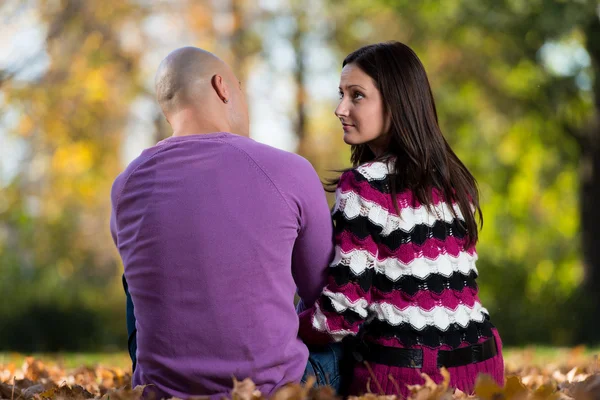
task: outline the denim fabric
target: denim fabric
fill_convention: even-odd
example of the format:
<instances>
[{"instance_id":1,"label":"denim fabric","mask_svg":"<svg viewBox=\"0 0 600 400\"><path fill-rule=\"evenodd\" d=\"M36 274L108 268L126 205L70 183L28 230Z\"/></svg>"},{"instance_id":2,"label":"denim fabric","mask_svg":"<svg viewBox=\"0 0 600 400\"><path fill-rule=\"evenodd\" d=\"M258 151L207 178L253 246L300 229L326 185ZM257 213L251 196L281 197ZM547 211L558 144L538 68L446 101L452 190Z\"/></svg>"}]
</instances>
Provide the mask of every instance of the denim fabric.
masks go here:
<instances>
[{"instance_id":1,"label":"denim fabric","mask_svg":"<svg viewBox=\"0 0 600 400\"><path fill-rule=\"evenodd\" d=\"M128 349L130 357L132 361L132 371L134 371L136 366L136 355L137 347L136 334L137 332L135 323L136 321L134 314L134 308L132 300L128 290L128 286L124 274L122 280L124 289L126 296L126 318L128 337Z\"/></svg>"},{"instance_id":2,"label":"denim fabric","mask_svg":"<svg viewBox=\"0 0 600 400\"><path fill-rule=\"evenodd\" d=\"M315 386L330 386L334 388L337 393L341 393L343 380L342 365L344 350L342 343L334 343L322 347L314 348L309 347L309 359L302 379L302 383L306 382L309 376L314 376L316 379Z\"/></svg>"}]
</instances>

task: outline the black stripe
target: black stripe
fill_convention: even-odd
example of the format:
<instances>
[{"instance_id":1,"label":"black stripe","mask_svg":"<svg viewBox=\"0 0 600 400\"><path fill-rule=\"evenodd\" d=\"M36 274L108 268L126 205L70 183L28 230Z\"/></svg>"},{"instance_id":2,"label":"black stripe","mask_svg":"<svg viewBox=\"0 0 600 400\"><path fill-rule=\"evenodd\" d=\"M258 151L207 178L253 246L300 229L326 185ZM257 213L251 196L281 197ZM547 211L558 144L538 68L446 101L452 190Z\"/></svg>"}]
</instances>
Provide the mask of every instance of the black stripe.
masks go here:
<instances>
[{"instance_id":1,"label":"black stripe","mask_svg":"<svg viewBox=\"0 0 600 400\"><path fill-rule=\"evenodd\" d=\"M391 194L391 189L389 181L389 175L386 175L386 177L380 180L369 180L365 177L359 172L355 169L352 170L353 176L355 181L360 182L367 181L370 186L374 189L381 193L387 194Z\"/></svg>"},{"instance_id":2,"label":"black stripe","mask_svg":"<svg viewBox=\"0 0 600 400\"><path fill-rule=\"evenodd\" d=\"M350 309L346 309L345 311L341 313L336 310L333 305L332 300L329 296L322 295L321 299L322 301L322 309L325 311L341 315L348 323L352 325L363 320L358 313Z\"/></svg>"},{"instance_id":3,"label":"black stripe","mask_svg":"<svg viewBox=\"0 0 600 400\"><path fill-rule=\"evenodd\" d=\"M446 331L441 330L433 326L429 326L421 331L417 330L408 323L404 323L397 326L393 326L386 322L376 319L366 327L365 335L369 336L371 339L396 337L405 347L417 345L422 345L435 348L443 345L447 345L454 349L459 347L464 342L471 344L477 343L481 337L492 337L494 325L489 320L489 316L484 313L485 318L483 322L471 321L467 327L463 327L457 324L451 324Z\"/></svg>"},{"instance_id":4,"label":"black stripe","mask_svg":"<svg viewBox=\"0 0 600 400\"><path fill-rule=\"evenodd\" d=\"M338 286L342 286L350 282L355 282L366 292L372 287L386 293L396 289L404 292L411 296L422 290L427 290L439 294L446 289L450 289L458 291L462 291L466 286L477 290L478 288L476 281L477 273L472 269L468 275L457 272L452 273L448 278L440 274L430 274L427 278L423 279L410 275L402 277L396 281L389 279L385 274L376 272L373 268L366 269L362 274L358 276L353 273L349 266L340 263L335 266L330 268L329 272Z\"/></svg>"},{"instance_id":5,"label":"black stripe","mask_svg":"<svg viewBox=\"0 0 600 400\"><path fill-rule=\"evenodd\" d=\"M371 222L367 217L359 216L352 219L348 219L344 216L342 211L339 210L334 213L333 217L336 222L336 233L338 234L343 230L351 233L360 239L364 239L370 236L376 244L384 245L393 251L397 250L401 245L412 243L421 246L429 239L434 238L441 241L445 241L448 237L453 236L460 239L464 238L466 234L466 230L464 227L464 222L455 218L451 223L437 219L433 226L425 224L418 224L413 227L410 232L406 232L400 229L393 231L390 235L386 236L381 235L383 228Z\"/></svg>"}]
</instances>

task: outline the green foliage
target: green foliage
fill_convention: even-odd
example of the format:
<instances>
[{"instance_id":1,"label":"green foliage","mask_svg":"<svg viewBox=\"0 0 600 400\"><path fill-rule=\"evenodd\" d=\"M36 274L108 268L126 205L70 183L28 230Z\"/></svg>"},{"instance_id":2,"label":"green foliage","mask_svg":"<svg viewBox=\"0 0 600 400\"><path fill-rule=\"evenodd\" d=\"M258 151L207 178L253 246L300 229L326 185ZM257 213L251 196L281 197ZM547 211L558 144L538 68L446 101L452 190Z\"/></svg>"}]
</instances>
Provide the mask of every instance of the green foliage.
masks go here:
<instances>
[{"instance_id":1,"label":"green foliage","mask_svg":"<svg viewBox=\"0 0 600 400\"><path fill-rule=\"evenodd\" d=\"M350 8L331 1L331 8L336 11L335 35L341 57L365 43L399 39L414 48L426 67L433 87L442 129L456 152L478 179L485 222L478 250L482 302L490 311L506 342L512 344L531 342L565 345L577 341L581 318L585 313L578 296L583 278L583 268L581 260L579 212L579 144L571 133L585 126L595 113L591 88L580 85L582 77L593 75L591 65L573 63L567 72L558 74L543 56L551 43L582 49L591 38L586 37L586 29L597 16L597 2L513 1L425 1L381 0L371 9L371 3L355 1Z\"/></svg>"}]
</instances>

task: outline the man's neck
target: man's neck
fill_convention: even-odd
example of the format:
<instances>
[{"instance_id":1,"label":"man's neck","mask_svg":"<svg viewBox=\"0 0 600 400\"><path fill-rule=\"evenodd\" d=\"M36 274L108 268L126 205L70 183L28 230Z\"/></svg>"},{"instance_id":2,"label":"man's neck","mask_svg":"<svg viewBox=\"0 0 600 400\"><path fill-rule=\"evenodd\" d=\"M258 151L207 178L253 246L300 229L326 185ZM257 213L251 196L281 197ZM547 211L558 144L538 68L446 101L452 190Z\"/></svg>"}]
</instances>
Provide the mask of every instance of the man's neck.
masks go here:
<instances>
[{"instance_id":1,"label":"man's neck","mask_svg":"<svg viewBox=\"0 0 600 400\"><path fill-rule=\"evenodd\" d=\"M228 132L224 130L219 130L215 129L217 130L183 130L185 131L174 130L172 136L175 137L188 136L193 135L197 135L212 134L222 132Z\"/></svg>"},{"instance_id":2,"label":"man's neck","mask_svg":"<svg viewBox=\"0 0 600 400\"><path fill-rule=\"evenodd\" d=\"M208 134L220 132L227 132L231 129L223 124L219 124L215 121L204 118L194 111L190 109L186 109L170 116L169 120L173 129L173 137L191 135Z\"/></svg>"}]
</instances>

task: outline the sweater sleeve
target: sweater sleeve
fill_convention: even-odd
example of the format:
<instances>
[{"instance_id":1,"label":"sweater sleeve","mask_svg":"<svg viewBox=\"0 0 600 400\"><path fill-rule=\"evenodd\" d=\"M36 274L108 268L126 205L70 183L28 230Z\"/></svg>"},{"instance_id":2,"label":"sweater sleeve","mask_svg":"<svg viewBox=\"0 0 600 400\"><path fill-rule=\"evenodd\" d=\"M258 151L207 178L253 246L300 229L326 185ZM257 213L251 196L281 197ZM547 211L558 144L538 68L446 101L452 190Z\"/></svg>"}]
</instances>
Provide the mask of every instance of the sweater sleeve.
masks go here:
<instances>
[{"instance_id":1,"label":"sweater sleeve","mask_svg":"<svg viewBox=\"0 0 600 400\"><path fill-rule=\"evenodd\" d=\"M301 224L292 254L292 272L297 288L297 293L300 298L299 310L313 305L324 287L326 282L327 267L333 256L333 226L327 201L321 182L316 172L308 162L303 159L305 168L304 178L297 190L300 209Z\"/></svg>"},{"instance_id":2,"label":"sweater sleeve","mask_svg":"<svg viewBox=\"0 0 600 400\"><path fill-rule=\"evenodd\" d=\"M362 323L367 319L369 306L371 302L371 288L374 270L369 253L377 253L377 237L381 232L381 228L369 221L378 208L373 202L368 200L368 182L360 182L356 179L354 171L348 171L341 176L336 193L336 202L333 212L335 224L335 256L328 270L327 285L314 305L301 313L299 335L307 344L323 344L334 341L341 341L345 336L357 334Z\"/></svg>"},{"instance_id":3,"label":"sweater sleeve","mask_svg":"<svg viewBox=\"0 0 600 400\"><path fill-rule=\"evenodd\" d=\"M119 246L118 239L118 233L117 216L116 211L118 208L118 201L121 193L122 187L122 177L120 174L113 183L111 190L111 208L110 221L109 225L112 238L115 245L118 251Z\"/></svg>"}]
</instances>

